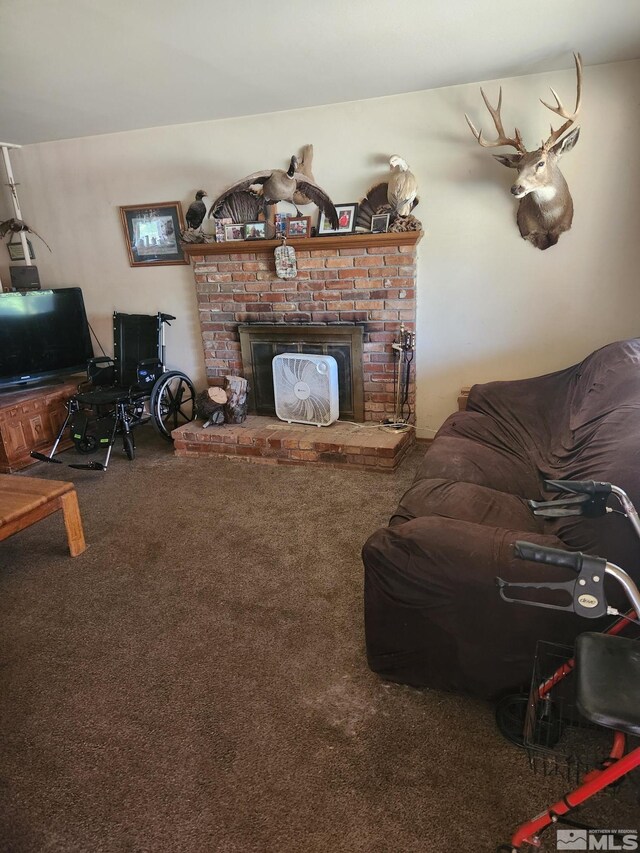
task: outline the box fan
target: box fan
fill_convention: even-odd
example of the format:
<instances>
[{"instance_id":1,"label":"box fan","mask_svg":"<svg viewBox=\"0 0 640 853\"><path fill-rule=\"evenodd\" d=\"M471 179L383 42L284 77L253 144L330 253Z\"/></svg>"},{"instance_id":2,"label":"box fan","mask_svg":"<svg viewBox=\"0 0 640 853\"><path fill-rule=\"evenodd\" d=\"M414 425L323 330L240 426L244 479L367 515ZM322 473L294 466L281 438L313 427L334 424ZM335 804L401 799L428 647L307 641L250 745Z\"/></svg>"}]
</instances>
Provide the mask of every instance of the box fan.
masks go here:
<instances>
[{"instance_id":1,"label":"box fan","mask_svg":"<svg viewBox=\"0 0 640 853\"><path fill-rule=\"evenodd\" d=\"M332 356L303 354L299 353L285 353L274 356L272 364L276 414L280 419L290 422L328 426L338 419L339 409L337 362Z\"/></svg>"}]
</instances>

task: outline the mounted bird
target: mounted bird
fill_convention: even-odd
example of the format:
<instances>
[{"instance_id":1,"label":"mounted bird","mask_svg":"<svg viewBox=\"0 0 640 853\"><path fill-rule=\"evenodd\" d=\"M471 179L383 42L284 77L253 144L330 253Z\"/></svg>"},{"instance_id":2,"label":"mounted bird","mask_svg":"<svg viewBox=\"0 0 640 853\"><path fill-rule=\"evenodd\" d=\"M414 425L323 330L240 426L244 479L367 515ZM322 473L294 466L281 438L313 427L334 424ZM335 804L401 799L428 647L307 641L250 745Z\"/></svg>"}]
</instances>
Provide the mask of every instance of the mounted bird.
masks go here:
<instances>
[{"instance_id":1,"label":"mounted bird","mask_svg":"<svg viewBox=\"0 0 640 853\"><path fill-rule=\"evenodd\" d=\"M247 176L230 187L215 200L211 206L208 216L220 216L218 212L229 197L237 193L247 192L252 186L261 186L262 190L261 202L266 219L268 217L268 207L282 201L291 202L301 216L293 196L298 192L321 209L334 228L338 228L338 216L334 205L327 193L305 175L297 170L298 160L296 156L291 156L288 170L278 169L260 171Z\"/></svg>"},{"instance_id":2,"label":"mounted bird","mask_svg":"<svg viewBox=\"0 0 640 853\"><path fill-rule=\"evenodd\" d=\"M0 239L4 238L7 233L18 234L21 232L27 232L32 234L43 242L50 252L52 251L50 247L42 237L23 221L13 218L0 222Z\"/></svg>"},{"instance_id":3,"label":"mounted bird","mask_svg":"<svg viewBox=\"0 0 640 853\"><path fill-rule=\"evenodd\" d=\"M195 196L195 200L190 205L186 213L185 218L188 227L194 230L198 229L201 225L206 215L206 206L202 199L207 196L206 190L198 190Z\"/></svg>"},{"instance_id":4,"label":"mounted bird","mask_svg":"<svg viewBox=\"0 0 640 853\"><path fill-rule=\"evenodd\" d=\"M389 161L392 174L388 182L387 195L388 201L396 215L401 217L409 215L416 203L417 191L417 181L405 160L394 154Z\"/></svg>"},{"instance_id":5,"label":"mounted bird","mask_svg":"<svg viewBox=\"0 0 640 853\"><path fill-rule=\"evenodd\" d=\"M300 156L298 160L297 168L297 172L303 175L314 184L316 183L312 170L313 154L313 145L307 144L302 147ZM293 197L293 201L296 207L314 202L302 192L297 189Z\"/></svg>"},{"instance_id":6,"label":"mounted bird","mask_svg":"<svg viewBox=\"0 0 640 853\"><path fill-rule=\"evenodd\" d=\"M369 189L359 205L356 225L370 231L372 215L389 213L391 226L399 219L410 216L413 209L419 202L417 195L417 181L405 160L397 155L392 155L389 160L389 165L392 173L388 180L376 184Z\"/></svg>"},{"instance_id":7,"label":"mounted bird","mask_svg":"<svg viewBox=\"0 0 640 853\"><path fill-rule=\"evenodd\" d=\"M218 219L228 218L235 223L253 222L258 220L260 216L264 214L264 203L261 194L247 190L228 192L219 197L211 206L207 217Z\"/></svg>"}]
</instances>

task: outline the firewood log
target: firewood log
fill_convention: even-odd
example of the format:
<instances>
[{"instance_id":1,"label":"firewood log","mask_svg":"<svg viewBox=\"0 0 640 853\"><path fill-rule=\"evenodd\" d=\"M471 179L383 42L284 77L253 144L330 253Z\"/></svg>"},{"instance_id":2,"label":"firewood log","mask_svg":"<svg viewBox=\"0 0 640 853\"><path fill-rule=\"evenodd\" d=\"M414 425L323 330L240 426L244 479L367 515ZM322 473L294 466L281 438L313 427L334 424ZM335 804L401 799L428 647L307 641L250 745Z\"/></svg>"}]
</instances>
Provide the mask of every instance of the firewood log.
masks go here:
<instances>
[{"instance_id":1,"label":"firewood log","mask_svg":"<svg viewBox=\"0 0 640 853\"><path fill-rule=\"evenodd\" d=\"M245 420L247 415L248 401L247 397L248 387L248 383L246 379L236 376L228 375L224 377L225 390L228 400L225 407L225 419L227 423L239 424Z\"/></svg>"},{"instance_id":2,"label":"firewood log","mask_svg":"<svg viewBox=\"0 0 640 853\"><path fill-rule=\"evenodd\" d=\"M211 425L220 425L224 423L225 419L225 408L227 401L227 395L224 389L215 385L197 394L195 402L197 415L206 421L203 425L203 429Z\"/></svg>"}]
</instances>

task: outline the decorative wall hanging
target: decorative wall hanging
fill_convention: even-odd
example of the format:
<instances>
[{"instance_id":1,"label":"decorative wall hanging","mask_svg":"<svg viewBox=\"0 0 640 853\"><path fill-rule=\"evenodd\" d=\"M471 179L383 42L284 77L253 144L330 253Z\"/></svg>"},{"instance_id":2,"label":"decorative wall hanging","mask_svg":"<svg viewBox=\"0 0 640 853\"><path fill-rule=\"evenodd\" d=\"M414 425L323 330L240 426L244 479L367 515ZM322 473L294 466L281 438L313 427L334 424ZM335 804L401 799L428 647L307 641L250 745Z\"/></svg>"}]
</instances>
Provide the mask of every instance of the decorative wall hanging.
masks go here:
<instances>
[{"instance_id":1,"label":"decorative wall hanging","mask_svg":"<svg viewBox=\"0 0 640 853\"><path fill-rule=\"evenodd\" d=\"M130 265L135 267L189 263L179 244L179 237L184 228L180 202L163 202L158 204L121 206L120 211L123 229L125 234Z\"/></svg>"},{"instance_id":2,"label":"decorative wall hanging","mask_svg":"<svg viewBox=\"0 0 640 853\"><path fill-rule=\"evenodd\" d=\"M46 241L23 220L17 192L18 183L14 179L12 167L10 160L10 150L20 148L20 145L9 143L0 143L0 149L7 176L7 185L10 190L14 216L0 223L0 240L10 233L8 252L12 260L24 260L26 270L13 266L9 269L13 286L17 285L17 289L28 289L32 287L39 287L39 281L37 269L31 265L34 255L31 243L27 238L27 232L37 237L51 250ZM20 245L12 247L16 235ZM0 292L4 288L0 280Z\"/></svg>"},{"instance_id":3,"label":"decorative wall hanging","mask_svg":"<svg viewBox=\"0 0 640 853\"><path fill-rule=\"evenodd\" d=\"M524 145L520 131L515 128L513 137L506 137L501 118L502 91L501 87L497 106L493 109L481 87L483 100L493 120L498 136L495 140L486 140L467 115L465 117L474 136L482 147L513 146L517 154L493 155L503 165L517 170L518 176L511 188L511 194L520 200L517 215L517 223L522 237L541 250L556 244L561 233L571 228L573 213L573 202L566 182L558 166L558 162L562 155L574 147L578 139L580 128L576 126L568 135L563 136L575 122L581 105L582 67L580 54L574 54L577 78L576 104L572 113L566 110L552 87L551 91L556 101L556 107L541 100L542 104L566 121L556 130L551 129L549 137L536 150L528 151Z\"/></svg>"},{"instance_id":4,"label":"decorative wall hanging","mask_svg":"<svg viewBox=\"0 0 640 853\"><path fill-rule=\"evenodd\" d=\"M294 248L286 243L286 236L284 236L282 245L277 247L274 251L276 273L279 278L284 279L294 279L297 275L297 267L296 254Z\"/></svg>"},{"instance_id":5,"label":"decorative wall hanging","mask_svg":"<svg viewBox=\"0 0 640 853\"><path fill-rule=\"evenodd\" d=\"M14 218L11 218L0 223L0 239L10 234L9 244L17 245L14 240L15 235L19 236L23 233L29 233L40 239L51 253L51 249L43 238L22 220ZM33 259L34 257L32 249L30 251L30 258ZM24 250L21 259L25 259ZM25 241L29 244L29 240Z\"/></svg>"}]
</instances>

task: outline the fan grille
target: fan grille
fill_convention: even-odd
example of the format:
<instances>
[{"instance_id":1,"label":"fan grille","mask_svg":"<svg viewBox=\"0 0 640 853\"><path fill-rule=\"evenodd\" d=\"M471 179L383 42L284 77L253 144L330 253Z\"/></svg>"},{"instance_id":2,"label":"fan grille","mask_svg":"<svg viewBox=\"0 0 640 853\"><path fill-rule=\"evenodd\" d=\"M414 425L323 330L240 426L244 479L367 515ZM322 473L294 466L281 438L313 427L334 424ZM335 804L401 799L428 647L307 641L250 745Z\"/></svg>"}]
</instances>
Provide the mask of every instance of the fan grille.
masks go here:
<instances>
[{"instance_id":1,"label":"fan grille","mask_svg":"<svg viewBox=\"0 0 640 853\"><path fill-rule=\"evenodd\" d=\"M283 420L321 425L329 425L338 418L337 398L338 394L337 373L337 363L332 356L314 356L293 353L277 355L273 361L273 373L277 415Z\"/></svg>"}]
</instances>

